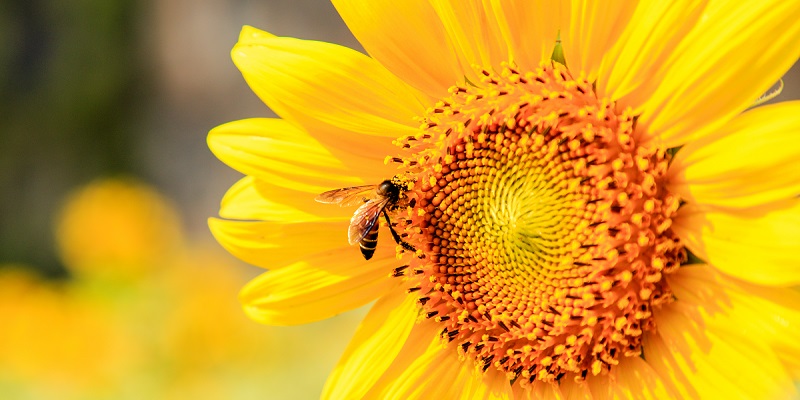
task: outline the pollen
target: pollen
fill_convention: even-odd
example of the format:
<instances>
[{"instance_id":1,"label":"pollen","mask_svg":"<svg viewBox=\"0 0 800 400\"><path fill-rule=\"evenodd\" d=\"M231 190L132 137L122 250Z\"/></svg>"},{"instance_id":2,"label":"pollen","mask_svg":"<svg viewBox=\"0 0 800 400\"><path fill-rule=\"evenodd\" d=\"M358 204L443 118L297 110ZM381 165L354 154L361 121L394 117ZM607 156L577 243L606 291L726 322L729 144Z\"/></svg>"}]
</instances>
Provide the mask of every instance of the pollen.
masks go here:
<instances>
[{"instance_id":1,"label":"pollen","mask_svg":"<svg viewBox=\"0 0 800 400\"><path fill-rule=\"evenodd\" d=\"M442 339L454 344L463 356L474 361L478 370L498 369L512 382L525 386L537 380L548 382L608 373L623 357L640 355L643 333L655 329L651 309L673 299L664 277L686 260L685 250L670 227L681 200L664 189L669 156L665 149L639 145L634 113L596 95L591 83L555 65L523 73L505 64L500 72L483 71L481 83L452 87L449 97L430 109L421 122L421 134L399 141L407 153L401 165L414 178L408 194L416 200L404 233L419 250L410 264L417 276L406 276L421 299L422 314L442 325Z\"/></svg>"}]
</instances>

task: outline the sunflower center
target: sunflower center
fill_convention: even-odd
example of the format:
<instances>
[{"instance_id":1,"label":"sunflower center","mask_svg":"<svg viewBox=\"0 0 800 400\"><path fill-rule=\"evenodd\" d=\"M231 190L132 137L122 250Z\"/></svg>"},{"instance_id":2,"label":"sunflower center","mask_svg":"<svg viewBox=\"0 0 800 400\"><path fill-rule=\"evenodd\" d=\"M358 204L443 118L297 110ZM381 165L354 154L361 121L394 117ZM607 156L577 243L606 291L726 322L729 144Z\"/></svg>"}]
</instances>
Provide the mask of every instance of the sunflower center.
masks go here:
<instances>
[{"instance_id":1,"label":"sunflower center","mask_svg":"<svg viewBox=\"0 0 800 400\"><path fill-rule=\"evenodd\" d=\"M670 227L680 200L663 189L669 158L665 150L637 145L636 119L630 110L617 110L613 102L597 97L590 82L572 78L565 68L548 66L523 74L505 65L500 73L484 71L481 84L451 88L451 96L427 112L420 134L399 140L413 154L402 160L416 178L411 223L405 229L409 240L421 250L410 269L426 315L442 325L442 337L457 345L460 353L475 360L484 371L493 366L514 382L556 381L569 373L578 378L608 372L620 357L640 355L642 332L654 328L651 309L672 298L663 276L678 267L687 255Z\"/></svg>"}]
</instances>

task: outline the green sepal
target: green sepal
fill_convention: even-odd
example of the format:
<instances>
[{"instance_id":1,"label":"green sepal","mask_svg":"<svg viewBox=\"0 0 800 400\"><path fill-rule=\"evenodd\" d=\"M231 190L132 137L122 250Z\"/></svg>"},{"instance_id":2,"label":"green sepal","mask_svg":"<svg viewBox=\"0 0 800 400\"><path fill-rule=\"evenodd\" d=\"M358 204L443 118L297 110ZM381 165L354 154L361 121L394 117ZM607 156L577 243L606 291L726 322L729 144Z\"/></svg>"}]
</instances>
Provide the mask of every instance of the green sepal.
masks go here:
<instances>
[{"instance_id":1,"label":"green sepal","mask_svg":"<svg viewBox=\"0 0 800 400\"><path fill-rule=\"evenodd\" d=\"M560 35L560 31L559 31L551 57L552 60L565 66L567 66L564 54L563 47L561 43Z\"/></svg>"}]
</instances>

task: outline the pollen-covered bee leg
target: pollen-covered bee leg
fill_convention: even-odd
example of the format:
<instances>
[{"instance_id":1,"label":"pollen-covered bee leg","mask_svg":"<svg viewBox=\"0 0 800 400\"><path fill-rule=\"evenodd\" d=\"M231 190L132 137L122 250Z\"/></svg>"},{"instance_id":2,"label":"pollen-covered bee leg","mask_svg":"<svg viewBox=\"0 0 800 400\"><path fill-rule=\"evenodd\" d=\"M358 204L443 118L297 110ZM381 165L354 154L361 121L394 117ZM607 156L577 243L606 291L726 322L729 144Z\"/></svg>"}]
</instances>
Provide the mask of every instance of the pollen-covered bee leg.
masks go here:
<instances>
[{"instance_id":1,"label":"pollen-covered bee leg","mask_svg":"<svg viewBox=\"0 0 800 400\"><path fill-rule=\"evenodd\" d=\"M384 208L383 214L389 228L390 232L397 244L401 245L404 249L410 251L415 252L416 250L412 245L403 240L400 236L395 230L389 218L388 214Z\"/></svg>"}]
</instances>

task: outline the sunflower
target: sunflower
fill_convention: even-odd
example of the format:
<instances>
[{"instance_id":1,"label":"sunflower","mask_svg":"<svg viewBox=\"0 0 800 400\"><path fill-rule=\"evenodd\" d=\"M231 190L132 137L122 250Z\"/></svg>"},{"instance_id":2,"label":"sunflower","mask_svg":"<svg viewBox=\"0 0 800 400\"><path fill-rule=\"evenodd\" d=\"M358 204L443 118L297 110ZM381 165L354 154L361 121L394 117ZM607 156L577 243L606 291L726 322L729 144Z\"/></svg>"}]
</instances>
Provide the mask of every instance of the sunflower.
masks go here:
<instances>
[{"instance_id":1,"label":"sunflower","mask_svg":"<svg viewBox=\"0 0 800 400\"><path fill-rule=\"evenodd\" d=\"M231 56L252 89L281 119L247 119L222 125L209 132L209 147L224 162L246 175L223 197L219 218L208 221L213 234L228 251L245 261L269 269L242 289L241 300L249 317L269 325L293 325L317 321L375 301L324 388L323 398L781 398L797 396L793 382L800 374L800 296L789 287L800 283L800 138L800 102L752 107L789 68L800 53L800 2L777 1L569 2L487 0L483 1L333 1L339 13L369 55L328 43L280 37L249 27L243 29ZM351 243L360 244L368 261L346 239L349 226ZM353 207L338 207L313 201L319 199Z\"/></svg>"}]
</instances>

